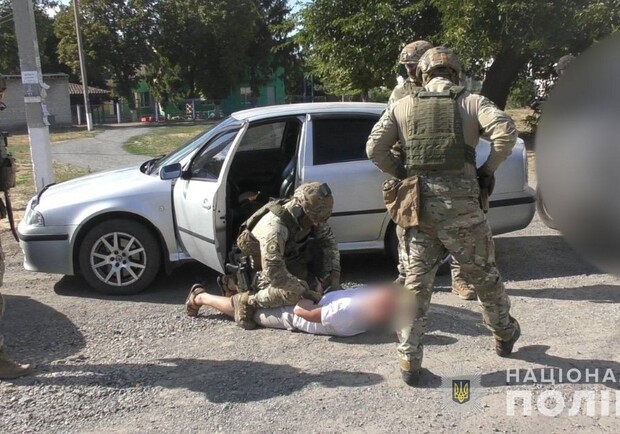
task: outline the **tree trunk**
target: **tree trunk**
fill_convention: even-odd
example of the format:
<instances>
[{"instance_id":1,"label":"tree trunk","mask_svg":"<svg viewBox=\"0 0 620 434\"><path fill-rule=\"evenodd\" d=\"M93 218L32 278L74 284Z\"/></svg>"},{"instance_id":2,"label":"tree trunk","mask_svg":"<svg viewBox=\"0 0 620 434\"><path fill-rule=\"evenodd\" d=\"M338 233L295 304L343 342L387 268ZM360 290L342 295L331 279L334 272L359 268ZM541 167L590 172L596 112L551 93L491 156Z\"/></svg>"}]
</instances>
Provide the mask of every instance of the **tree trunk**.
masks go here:
<instances>
[{"instance_id":1,"label":"tree trunk","mask_svg":"<svg viewBox=\"0 0 620 434\"><path fill-rule=\"evenodd\" d=\"M528 61L529 56L517 53L513 50L509 48L501 50L496 57L493 63L487 72L482 88L481 94L487 97L497 105L501 109L505 108L511 87L517 78L520 71L524 68Z\"/></svg>"},{"instance_id":2,"label":"tree trunk","mask_svg":"<svg viewBox=\"0 0 620 434\"><path fill-rule=\"evenodd\" d=\"M362 102L368 102L369 100L369 91L367 90L362 90L361 95L360 94Z\"/></svg>"}]
</instances>

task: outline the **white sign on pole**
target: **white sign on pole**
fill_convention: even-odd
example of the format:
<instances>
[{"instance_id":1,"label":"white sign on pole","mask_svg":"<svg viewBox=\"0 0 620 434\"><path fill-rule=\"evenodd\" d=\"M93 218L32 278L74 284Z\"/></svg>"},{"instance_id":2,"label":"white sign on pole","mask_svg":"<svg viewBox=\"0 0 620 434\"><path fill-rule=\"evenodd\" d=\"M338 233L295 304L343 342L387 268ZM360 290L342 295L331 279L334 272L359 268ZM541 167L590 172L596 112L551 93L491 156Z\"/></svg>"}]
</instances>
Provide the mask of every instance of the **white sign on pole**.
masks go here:
<instances>
[{"instance_id":1,"label":"white sign on pole","mask_svg":"<svg viewBox=\"0 0 620 434\"><path fill-rule=\"evenodd\" d=\"M37 84L39 83L37 71L22 71L21 73L22 79L22 83L25 84Z\"/></svg>"}]
</instances>

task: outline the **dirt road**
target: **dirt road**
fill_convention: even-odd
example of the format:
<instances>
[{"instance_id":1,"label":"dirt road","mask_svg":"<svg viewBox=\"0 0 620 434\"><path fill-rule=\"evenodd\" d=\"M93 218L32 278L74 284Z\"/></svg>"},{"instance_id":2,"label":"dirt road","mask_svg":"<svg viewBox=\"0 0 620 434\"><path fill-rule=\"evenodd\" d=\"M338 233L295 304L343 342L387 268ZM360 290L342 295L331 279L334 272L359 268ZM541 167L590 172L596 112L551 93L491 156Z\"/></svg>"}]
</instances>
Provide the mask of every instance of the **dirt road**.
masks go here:
<instances>
[{"instance_id":1,"label":"dirt road","mask_svg":"<svg viewBox=\"0 0 620 434\"><path fill-rule=\"evenodd\" d=\"M24 272L16 243L3 233L8 265L4 289L8 309L2 324L8 352L17 359L35 364L33 376L0 384L0 432L301 432L542 432L604 432L619 432L617 417L567 416L575 390L611 391L612 402L617 384L565 384L554 387L566 395L566 408L559 417L544 416L534 408L531 416L506 416L507 391L534 391L534 398L552 385L506 386L506 369L547 368L568 369L612 368L620 380L619 331L620 279L600 274L577 257L558 234L547 229L536 219L528 229L496 238L498 262L512 298L514 315L522 324L523 336L512 359L500 359L494 354L490 334L483 326L477 303L460 301L448 292L448 278L440 277L432 310L424 364L435 376L461 365L468 372L482 375L482 387L477 388L481 410L459 418L454 411L458 404L442 410L442 403L451 391L439 388L440 379L426 375L427 388L413 389L402 384L395 359L395 337L390 333L375 333L347 339L313 336L274 330L242 331L222 316L206 309L197 320L184 316L183 303L188 285L203 278L213 283L214 274L199 266L185 266L141 295L124 298L105 298L88 289L82 279ZM381 255L344 256L344 278L350 283L369 283L393 278L395 268Z\"/></svg>"}]
</instances>

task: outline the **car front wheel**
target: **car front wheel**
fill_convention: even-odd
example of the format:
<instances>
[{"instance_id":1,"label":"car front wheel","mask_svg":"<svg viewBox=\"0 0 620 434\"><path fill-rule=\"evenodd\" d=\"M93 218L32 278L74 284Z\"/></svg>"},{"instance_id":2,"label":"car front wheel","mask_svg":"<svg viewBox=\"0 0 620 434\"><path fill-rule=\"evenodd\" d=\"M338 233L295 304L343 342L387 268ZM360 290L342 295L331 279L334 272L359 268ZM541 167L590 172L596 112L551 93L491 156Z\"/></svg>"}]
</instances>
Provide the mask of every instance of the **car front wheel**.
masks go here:
<instances>
[{"instance_id":1,"label":"car front wheel","mask_svg":"<svg viewBox=\"0 0 620 434\"><path fill-rule=\"evenodd\" d=\"M89 284L98 292L114 295L127 295L137 293L147 288L153 281L159 272L161 261L161 251L157 240L153 233L143 225L134 221L125 219L113 219L99 224L90 230L82 241L79 252L79 260L81 272Z\"/></svg>"}]
</instances>

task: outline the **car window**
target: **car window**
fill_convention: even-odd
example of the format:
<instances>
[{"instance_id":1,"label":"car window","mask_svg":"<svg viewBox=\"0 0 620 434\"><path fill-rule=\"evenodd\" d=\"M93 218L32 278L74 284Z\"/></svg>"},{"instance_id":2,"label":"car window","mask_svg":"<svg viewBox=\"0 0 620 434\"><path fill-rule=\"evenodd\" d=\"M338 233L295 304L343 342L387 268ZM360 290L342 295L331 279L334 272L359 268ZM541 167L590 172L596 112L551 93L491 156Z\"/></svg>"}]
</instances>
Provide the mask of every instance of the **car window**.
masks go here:
<instances>
[{"instance_id":1,"label":"car window","mask_svg":"<svg viewBox=\"0 0 620 434\"><path fill-rule=\"evenodd\" d=\"M278 149L281 147L283 137L286 125L286 121L250 126L244 136L238 148L238 152L242 152L259 150Z\"/></svg>"},{"instance_id":2,"label":"car window","mask_svg":"<svg viewBox=\"0 0 620 434\"><path fill-rule=\"evenodd\" d=\"M212 180L217 180L221 171L224 162L239 131L235 130L223 133L212 139L206 147L199 152L197 156L193 159L190 167L190 171L192 178Z\"/></svg>"},{"instance_id":3,"label":"car window","mask_svg":"<svg viewBox=\"0 0 620 434\"><path fill-rule=\"evenodd\" d=\"M151 173L159 174L158 173L159 168L172 164L181 162L185 157L189 155L208 140L220 133L222 129L231 128L238 123L240 128L239 121L234 118L229 116L208 130L197 135L175 150L159 160L153 168Z\"/></svg>"},{"instance_id":4,"label":"car window","mask_svg":"<svg viewBox=\"0 0 620 434\"><path fill-rule=\"evenodd\" d=\"M331 118L325 119L313 119L313 165L319 165L350 161L363 160L367 158L365 149L367 140L370 133L378 118L368 117L351 118L353 117Z\"/></svg>"}]
</instances>

